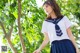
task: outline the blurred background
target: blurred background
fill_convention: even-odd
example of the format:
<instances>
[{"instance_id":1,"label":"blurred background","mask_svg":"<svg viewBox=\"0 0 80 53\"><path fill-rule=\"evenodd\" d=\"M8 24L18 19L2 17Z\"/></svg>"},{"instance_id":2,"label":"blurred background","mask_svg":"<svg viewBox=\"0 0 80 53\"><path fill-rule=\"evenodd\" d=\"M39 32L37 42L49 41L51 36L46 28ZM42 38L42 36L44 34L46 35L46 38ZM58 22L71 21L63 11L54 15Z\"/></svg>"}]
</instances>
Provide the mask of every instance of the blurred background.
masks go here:
<instances>
[{"instance_id":1,"label":"blurred background","mask_svg":"<svg viewBox=\"0 0 80 53\"><path fill-rule=\"evenodd\" d=\"M42 7L42 5L45 0L0 0L0 50L2 53L14 53L12 52L19 53L31 53L38 48L41 44L44 38L44 36L41 32L42 23L46 16ZM71 28L73 34L75 38L77 44L80 50L80 0L56 0L61 9L61 12L62 14L67 16L70 20L73 26ZM40 52L43 53L49 53L50 51L50 46L49 44ZM7 46L7 51L4 51L2 52L2 48L1 46Z\"/></svg>"}]
</instances>

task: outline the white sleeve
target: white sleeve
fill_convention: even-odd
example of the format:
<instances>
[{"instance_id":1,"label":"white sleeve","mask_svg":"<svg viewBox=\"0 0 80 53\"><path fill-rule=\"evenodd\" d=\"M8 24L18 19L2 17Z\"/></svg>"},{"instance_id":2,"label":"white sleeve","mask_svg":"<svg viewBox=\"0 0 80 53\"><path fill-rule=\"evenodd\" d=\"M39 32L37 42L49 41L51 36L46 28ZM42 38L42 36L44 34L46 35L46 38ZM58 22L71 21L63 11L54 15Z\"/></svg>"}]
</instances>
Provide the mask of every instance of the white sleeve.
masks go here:
<instances>
[{"instance_id":1,"label":"white sleeve","mask_svg":"<svg viewBox=\"0 0 80 53\"><path fill-rule=\"evenodd\" d=\"M72 26L71 21L66 17L68 16L64 16L64 20L66 28L67 29Z\"/></svg>"},{"instance_id":2,"label":"white sleeve","mask_svg":"<svg viewBox=\"0 0 80 53\"><path fill-rule=\"evenodd\" d=\"M47 25L46 21L43 21L42 27L41 31L42 33L47 32Z\"/></svg>"}]
</instances>

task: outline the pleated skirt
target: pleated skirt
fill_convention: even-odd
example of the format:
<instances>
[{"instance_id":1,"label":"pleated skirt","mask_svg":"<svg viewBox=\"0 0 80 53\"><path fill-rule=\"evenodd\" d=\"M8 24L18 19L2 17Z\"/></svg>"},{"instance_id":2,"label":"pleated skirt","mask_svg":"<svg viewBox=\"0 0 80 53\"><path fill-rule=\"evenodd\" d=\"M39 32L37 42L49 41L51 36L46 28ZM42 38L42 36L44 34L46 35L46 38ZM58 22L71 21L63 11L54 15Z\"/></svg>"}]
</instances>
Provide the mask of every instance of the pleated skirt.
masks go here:
<instances>
[{"instance_id":1,"label":"pleated skirt","mask_svg":"<svg viewBox=\"0 0 80 53\"><path fill-rule=\"evenodd\" d=\"M56 40L51 43L51 48L50 53L76 53L76 50L72 42L70 42L72 41L68 39L64 39L62 40Z\"/></svg>"}]
</instances>

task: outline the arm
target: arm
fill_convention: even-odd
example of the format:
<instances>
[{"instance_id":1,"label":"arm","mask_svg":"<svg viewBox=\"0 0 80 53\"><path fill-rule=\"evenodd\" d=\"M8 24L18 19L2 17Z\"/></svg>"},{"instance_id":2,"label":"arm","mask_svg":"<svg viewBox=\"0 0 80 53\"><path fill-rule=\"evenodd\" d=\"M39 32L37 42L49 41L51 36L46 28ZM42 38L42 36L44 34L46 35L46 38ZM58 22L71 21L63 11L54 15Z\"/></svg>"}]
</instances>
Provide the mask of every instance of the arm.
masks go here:
<instances>
[{"instance_id":1,"label":"arm","mask_svg":"<svg viewBox=\"0 0 80 53\"><path fill-rule=\"evenodd\" d=\"M69 37L76 49L76 52L79 53L79 50L77 44L76 46L76 42L72 33L70 27L67 29L67 33Z\"/></svg>"},{"instance_id":2,"label":"arm","mask_svg":"<svg viewBox=\"0 0 80 53\"><path fill-rule=\"evenodd\" d=\"M44 33L44 39L41 45L38 49L33 52L34 53L38 53L48 44L49 40L48 34L45 32Z\"/></svg>"},{"instance_id":3,"label":"arm","mask_svg":"<svg viewBox=\"0 0 80 53\"><path fill-rule=\"evenodd\" d=\"M40 47L39 48L40 51L48 44L49 40L48 34L46 33L44 33L44 39Z\"/></svg>"}]
</instances>

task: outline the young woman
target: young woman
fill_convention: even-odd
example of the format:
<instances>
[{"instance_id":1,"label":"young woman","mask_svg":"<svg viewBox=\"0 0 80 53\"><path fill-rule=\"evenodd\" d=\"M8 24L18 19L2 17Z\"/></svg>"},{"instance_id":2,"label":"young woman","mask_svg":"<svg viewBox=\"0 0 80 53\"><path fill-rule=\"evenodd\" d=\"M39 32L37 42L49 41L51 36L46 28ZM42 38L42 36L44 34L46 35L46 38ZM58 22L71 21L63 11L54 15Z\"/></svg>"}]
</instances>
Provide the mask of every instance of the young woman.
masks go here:
<instances>
[{"instance_id":1,"label":"young woman","mask_svg":"<svg viewBox=\"0 0 80 53\"><path fill-rule=\"evenodd\" d=\"M47 15L47 18L43 21L42 28L41 32L44 34L44 40L39 48L32 53L40 53L41 50L46 46L49 41L50 41L50 45L51 45L50 49L50 53L79 53L79 50L76 44L75 40L73 36L70 28L71 26L70 20L65 16L62 15L60 11L60 9L58 5L55 0L48 0L44 2L43 7L44 10Z\"/></svg>"}]
</instances>

